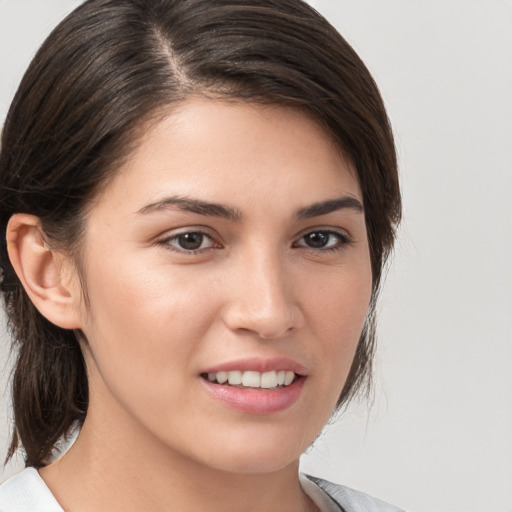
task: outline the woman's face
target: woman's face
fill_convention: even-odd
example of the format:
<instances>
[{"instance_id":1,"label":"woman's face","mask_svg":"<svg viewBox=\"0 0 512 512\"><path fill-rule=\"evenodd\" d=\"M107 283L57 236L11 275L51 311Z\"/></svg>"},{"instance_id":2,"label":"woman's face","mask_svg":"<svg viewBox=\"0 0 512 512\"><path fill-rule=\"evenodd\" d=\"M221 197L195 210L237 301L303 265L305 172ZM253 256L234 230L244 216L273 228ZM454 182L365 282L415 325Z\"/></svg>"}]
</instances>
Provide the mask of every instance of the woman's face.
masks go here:
<instances>
[{"instance_id":1,"label":"woman's face","mask_svg":"<svg viewBox=\"0 0 512 512\"><path fill-rule=\"evenodd\" d=\"M316 123L294 110L191 98L149 131L113 179L98 196L88 216L83 249L83 264L90 307L81 306L81 327L89 343L84 348L90 383L90 407L87 421L109 426L133 450L133 439L166 453L210 468L240 472L270 472L295 462L320 431L332 411L346 379L366 315L371 291L371 270L361 193L354 170Z\"/></svg>"}]
</instances>

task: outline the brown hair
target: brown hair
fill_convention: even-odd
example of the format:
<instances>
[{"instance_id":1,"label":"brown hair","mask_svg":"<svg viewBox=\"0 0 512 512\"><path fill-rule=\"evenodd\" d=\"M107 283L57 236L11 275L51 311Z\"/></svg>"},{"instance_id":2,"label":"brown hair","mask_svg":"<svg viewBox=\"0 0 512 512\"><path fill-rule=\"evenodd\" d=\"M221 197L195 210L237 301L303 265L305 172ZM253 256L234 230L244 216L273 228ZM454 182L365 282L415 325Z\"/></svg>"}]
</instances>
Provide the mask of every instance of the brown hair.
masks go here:
<instances>
[{"instance_id":1,"label":"brown hair","mask_svg":"<svg viewBox=\"0 0 512 512\"><path fill-rule=\"evenodd\" d=\"M27 465L42 466L60 437L66 433L74 421L83 422L88 407L88 386L85 366L75 332L62 329L48 322L31 303L6 255L5 228L12 214L23 212L38 216L50 243L78 255L86 204L128 153L138 128L171 104L182 101L192 93L301 108L322 125L355 165L363 195L373 274L373 295L369 314L339 405L347 402L369 379L375 340L375 304L384 263L392 247L401 209L394 142L384 107L373 78L351 47L323 17L300 0L88 0L74 11L52 32L32 61L13 100L3 131L0 163L1 285L17 355L12 387L15 425L9 458L22 442Z\"/></svg>"}]
</instances>

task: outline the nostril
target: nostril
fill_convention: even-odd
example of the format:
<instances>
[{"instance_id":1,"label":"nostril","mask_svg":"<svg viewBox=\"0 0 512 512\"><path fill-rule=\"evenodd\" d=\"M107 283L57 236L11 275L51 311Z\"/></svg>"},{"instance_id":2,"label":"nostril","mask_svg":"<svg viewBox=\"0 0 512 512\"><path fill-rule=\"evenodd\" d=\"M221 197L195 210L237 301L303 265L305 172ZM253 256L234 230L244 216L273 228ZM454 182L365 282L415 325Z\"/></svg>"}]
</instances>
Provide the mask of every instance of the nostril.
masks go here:
<instances>
[{"instance_id":1,"label":"nostril","mask_svg":"<svg viewBox=\"0 0 512 512\"><path fill-rule=\"evenodd\" d=\"M245 313L232 311L224 317L224 322L229 329L243 335L246 334L254 335L263 340L271 340L281 338L289 335L301 327L303 323L301 319L302 315L298 314L284 313L277 313L273 316L269 315L260 315L248 312Z\"/></svg>"},{"instance_id":2,"label":"nostril","mask_svg":"<svg viewBox=\"0 0 512 512\"><path fill-rule=\"evenodd\" d=\"M290 333L290 332L294 330L294 328L290 326L281 330L275 329L277 330L269 330L265 331L263 330L258 333L259 337L260 338L264 340L270 340L283 337Z\"/></svg>"}]
</instances>

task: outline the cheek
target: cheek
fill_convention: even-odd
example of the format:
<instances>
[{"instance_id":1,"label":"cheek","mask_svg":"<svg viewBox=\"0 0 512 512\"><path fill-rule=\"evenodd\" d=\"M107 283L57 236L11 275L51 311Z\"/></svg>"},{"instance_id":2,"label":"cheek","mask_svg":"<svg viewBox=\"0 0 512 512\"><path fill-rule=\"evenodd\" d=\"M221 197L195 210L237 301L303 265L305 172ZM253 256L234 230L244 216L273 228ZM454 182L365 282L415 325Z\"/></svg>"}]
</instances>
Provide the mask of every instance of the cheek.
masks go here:
<instances>
[{"instance_id":1,"label":"cheek","mask_svg":"<svg viewBox=\"0 0 512 512\"><path fill-rule=\"evenodd\" d=\"M118 266L116 274L104 268L100 273L90 269L89 287L91 304L86 334L90 347L86 354L91 394L99 411L104 411L104 418L110 418L109 407L145 423L150 430L157 429L156 425L171 425L173 410L188 410L190 400L190 381L195 378L194 356L201 348L201 343L210 324L215 306L213 294L204 293L191 279L183 279L176 275L170 275L169 267L134 273L121 272L124 267Z\"/></svg>"},{"instance_id":2,"label":"cheek","mask_svg":"<svg viewBox=\"0 0 512 512\"><path fill-rule=\"evenodd\" d=\"M372 281L370 267L364 263L354 266L348 266L317 281L315 286L309 286L309 292L307 296L308 304L307 308L320 324L319 328L324 329L328 332L338 332L344 338L350 338L354 333L358 337L365 319L371 296Z\"/></svg>"},{"instance_id":3,"label":"cheek","mask_svg":"<svg viewBox=\"0 0 512 512\"><path fill-rule=\"evenodd\" d=\"M90 267L88 274L88 288L91 306L88 314L84 332L90 344L96 364L105 371L115 376L144 381L150 374L153 382L169 384L169 376L174 374L177 368L185 368L194 350L206 331L215 312L214 297L191 279L170 271L170 267L162 266L137 266L117 260L116 268L100 267Z\"/></svg>"},{"instance_id":4,"label":"cheek","mask_svg":"<svg viewBox=\"0 0 512 512\"><path fill-rule=\"evenodd\" d=\"M308 320L315 330L316 336L321 347L317 355L322 361L329 378L341 389L352 363L366 318L371 296L372 281L370 267L363 258L362 264L344 268L317 284L308 295L308 304L305 309L308 313Z\"/></svg>"}]
</instances>

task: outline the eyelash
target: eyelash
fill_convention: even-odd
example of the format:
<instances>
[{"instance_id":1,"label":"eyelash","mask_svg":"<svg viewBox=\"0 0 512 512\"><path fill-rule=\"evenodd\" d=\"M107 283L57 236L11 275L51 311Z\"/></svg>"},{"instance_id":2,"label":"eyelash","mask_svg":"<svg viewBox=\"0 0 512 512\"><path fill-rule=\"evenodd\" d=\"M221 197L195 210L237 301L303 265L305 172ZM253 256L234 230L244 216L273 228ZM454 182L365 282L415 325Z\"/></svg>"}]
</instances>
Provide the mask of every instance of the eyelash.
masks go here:
<instances>
[{"instance_id":1,"label":"eyelash","mask_svg":"<svg viewBox=\"0 0 512 512\"><path fill-rule=\"evenodd\" d=\"M348 235L334 230L326 229L316 229L309 231L303 235L298 239L299 241L303 239L308 236L321 234L329 237L333 236L337 239L337 243L331 247L326 247L316 248L304 245L299 245L297 240L293 245L293 247L303 247L308 250L316 252L337 252L342 250L353 243L353 241Z\"/></svg>"},{"instance_id":2,"label":"eyelash","mask_svg":"<svg viewBox=\"0 0 512 512\"><path fill-rule=\"evenodd\" d=\"M206 251L211 250L217 248L221 248L221 245L216 243L211 235L203 231L197 230L192 230L176 234L161 240L156 243L163 246L169 250L183 254L188 255L200 254ZM210 240L210 241L214 246L210 247L187 250L188 249L173 246L171 242L176 241L180 238L187 236L188 235L199 235L203 238L202 243L206 239Z\"/></svg>"},{"instance_id":3,"label":"eyelash","mask_svg":"<svg viewBox=\"0 0 512 512\"><path fill-rule=\"evenodd\" d=\"M216 242L211 235L203 231L197 230L192 230L176 234L158 241L157 244L163 246L169 250L187 255L193 255L200 254L213 249L222 248L222 246ZM302 235L292 246L294 248L302 248L316 253L337 252L342 250L353 243L353 240L346 234L336 231L328 229L314 229ZM201 245L205 239L209 239L213 246L189 250L175 246L172 242L188 235L198 235L202 236ZM321 247L317 248L300 244L298 242L306 237L319 234L330 237L333 236L337 239L337 243L331 247Z\"/></svg>"}]
</instances>

